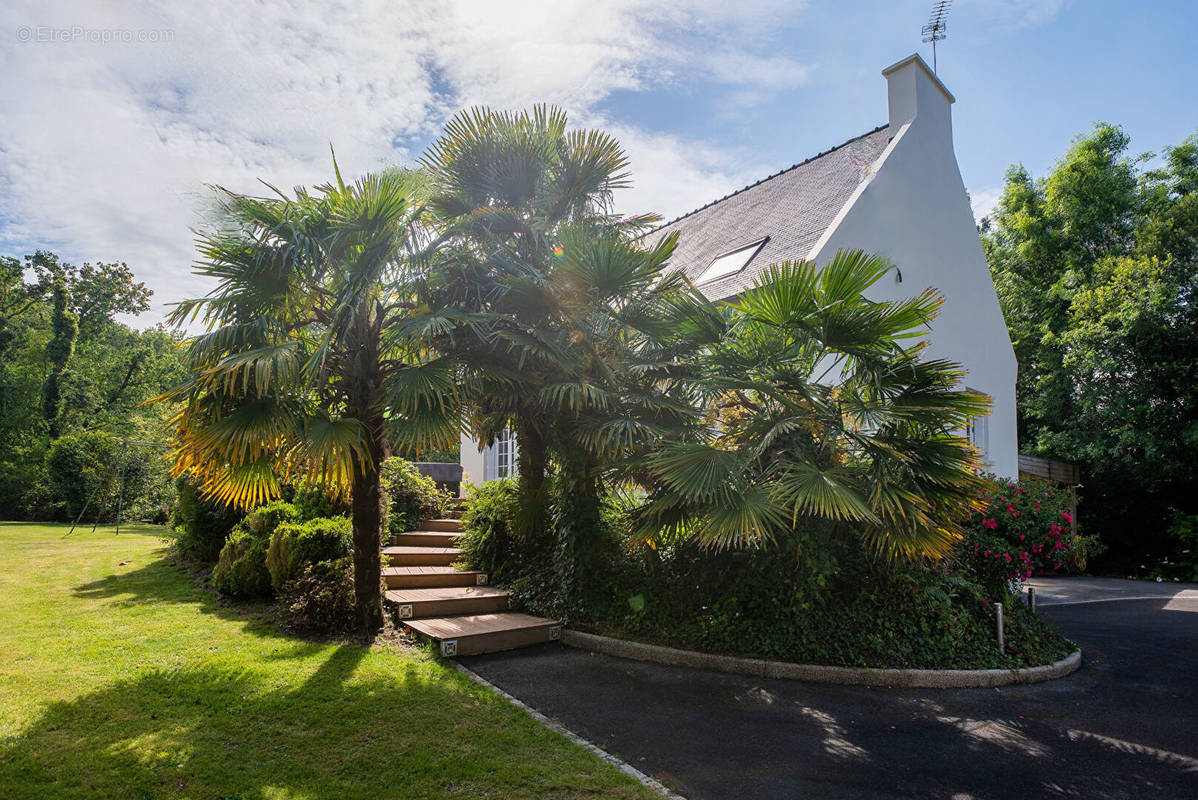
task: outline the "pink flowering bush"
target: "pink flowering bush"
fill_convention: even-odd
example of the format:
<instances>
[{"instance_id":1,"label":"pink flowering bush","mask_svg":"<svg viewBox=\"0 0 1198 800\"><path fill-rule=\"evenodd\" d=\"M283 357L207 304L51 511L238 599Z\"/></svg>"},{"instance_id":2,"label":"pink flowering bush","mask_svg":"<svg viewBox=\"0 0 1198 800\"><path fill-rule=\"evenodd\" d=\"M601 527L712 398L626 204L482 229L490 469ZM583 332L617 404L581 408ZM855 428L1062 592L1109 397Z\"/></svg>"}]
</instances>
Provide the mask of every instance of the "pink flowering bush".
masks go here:
<instances>
[{"instance_id":1,"label":"pink flowering bush","mask_svg":"<svg viewBox=\"0 0 1198 800\"><path fill-rule=\"evenodd\" d=\"M1070 509L1072 499L1067 491L1056 484L1037 479L1031 479L1016 483L990 477L988 485L979 492L983 509L974 512L964 527L964 537L957 545L954 558L959 569L974 578L992 595L1004 591L1007 582L1025 580L1035 574L1054 574L1070 568L1081 569L1095 548L1095 539L1078 535Z\"/></svg>"}]
</instances>

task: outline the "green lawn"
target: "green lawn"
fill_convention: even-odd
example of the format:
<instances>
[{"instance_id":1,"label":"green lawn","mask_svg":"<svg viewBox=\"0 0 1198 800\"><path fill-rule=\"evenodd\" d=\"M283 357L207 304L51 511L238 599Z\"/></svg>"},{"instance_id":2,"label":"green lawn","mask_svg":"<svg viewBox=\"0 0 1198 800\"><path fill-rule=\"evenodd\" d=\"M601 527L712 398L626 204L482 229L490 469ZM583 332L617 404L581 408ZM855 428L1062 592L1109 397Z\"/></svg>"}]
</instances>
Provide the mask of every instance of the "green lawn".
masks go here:
<instances>
[{"instance_id":1,"label":"green lawn","mask_svg":"<svg viewBox=\"0 0 1198 800\"><path fill-rule=\"evenodd\" d=\"M224 607L167 559L158 528L132 525L115 537L111 528L79 529L67 539L67 527L0 522L0 796L6 798L211 798L652 797L647 790L423 652L403 652L392 648L310 643L283 636L261 615Z\"/></svg>"}]
</instances>

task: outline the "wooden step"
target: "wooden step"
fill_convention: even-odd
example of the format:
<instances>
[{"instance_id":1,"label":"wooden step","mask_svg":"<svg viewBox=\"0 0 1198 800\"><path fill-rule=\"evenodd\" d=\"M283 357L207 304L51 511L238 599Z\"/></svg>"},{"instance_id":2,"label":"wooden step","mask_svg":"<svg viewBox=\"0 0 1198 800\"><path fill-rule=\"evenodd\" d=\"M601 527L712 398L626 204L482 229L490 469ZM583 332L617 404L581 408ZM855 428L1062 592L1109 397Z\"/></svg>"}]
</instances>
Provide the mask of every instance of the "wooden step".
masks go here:
<instances>
[{"instance_id":1,"label":"wooden step","mask_svg":"<svg viewBox=\"0 0 1198 800\"><path fill-rule=\"evenodd\" d=\"M394 535L395 546L416 546L449 547L455 546L460 535L460 533L439 531L417 530Z\"/></svg>"},{"instance_id":2,"label":"wooden step","mask_svg":"<svg viewBox=\"0 0 1198 800\"><path fill-rule=\"evenodd\" d=\"M390 564L394 566L448 566L459 560L461 556L461 550L451 547L415 546L392 546L383 549L383 553L388 559Z\"/></svg>"},{"instance_id":3,"label":"wooden step","mask_svg":"<svg viewBox=\"0 0 1198 800\"><path fill-rule=\"evenodd\" d=\"M486 585L465 587L400 589L387 591L384 598L398 606L398 617L402 620L458 614L477 614L504 611L508 608L509 592Z\"/></svg>"},{"instance_id":4,"label":"wooden step","mask_svg":"<svg viewBox=\"0 0 1198 800\"><path fill-rule=\"evenodd\" d=\"M556 640L560 638L560 624L553 620L515 612L494 613L414 619L404 624L419 636L436 641L442 657L462 656L507 650Z\"/></svg>"},{"instance_id":5,"label":"wooden step","mask_svg":"<svg viewBox=\"0 0 1198 800\"><path fill-rule=\"evenodd\" d=\"M446 566L390 566L381 570L388 589L444 587L459 587L483 585L487 582L486 574L478 571L470 570L459 570Z\"/></svg>"},{"instance_id":6,"label":"wooden step","mask_svg":"<svg viewBox=\"0 0 1198 800\"><path fill-rule=\"evenodd\" d=\"M462 526L460 520L447 518L423 520L420 524L420 530L425 531L450 532L462 532Z\"/></svg>"}]
</instances>

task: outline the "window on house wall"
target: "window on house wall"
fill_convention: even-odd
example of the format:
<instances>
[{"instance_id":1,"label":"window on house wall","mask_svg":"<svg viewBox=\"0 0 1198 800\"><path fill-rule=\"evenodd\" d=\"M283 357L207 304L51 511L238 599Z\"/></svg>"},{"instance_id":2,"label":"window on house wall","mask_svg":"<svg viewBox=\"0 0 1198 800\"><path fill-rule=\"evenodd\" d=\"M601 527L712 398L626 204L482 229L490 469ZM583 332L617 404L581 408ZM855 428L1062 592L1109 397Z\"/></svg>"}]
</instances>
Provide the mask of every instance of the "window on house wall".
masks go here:
<instances>
[{"instance_id":1,"label":"window on house wall","mask_svg":"<svg viewBox=\"0 0 1198 800\"><path fill-rule=\"evenodd\" d=\"M695 283L704 283L734 274L743 269L762 247L769 237L767 237L741 247L717 257L699 277Z\"/></svg>"},{"instance_id":2,"label":"window on house wall","mask_svg":"<svg viewBox=\"0 0 1198 800\"><path fill-rule=\"evenodd\" d=\"M988 456L989 436L988 424L989 414L975 418L967 423L965 431L965 438L982 453L984 460ZM983 398L992 404L992 399L989 395L967 387L966 390Z\"/></svg>"},{"instance_id":3,"label":"window on house wall","mask_svg":"<svg viewBox=\"0 0 1198 800\"><path fill-rule=\"evenodd\" d=\"M496 478L508 478L514 476L514 453L512 433L506 429L496 441Z\"/></svg>"},{"instance_id":4,"label":"window on house wall","mask_svg":"<svg viewBox=\"0 0 1198 800\"><path fill-rule=\"evenodd\" d=\"M505 430L499 435L484 449L483 480L488 481L503 478L515 477L517 471L516 464L517 451L515 438L510 430Z\"/></svg>"}]
</instances>

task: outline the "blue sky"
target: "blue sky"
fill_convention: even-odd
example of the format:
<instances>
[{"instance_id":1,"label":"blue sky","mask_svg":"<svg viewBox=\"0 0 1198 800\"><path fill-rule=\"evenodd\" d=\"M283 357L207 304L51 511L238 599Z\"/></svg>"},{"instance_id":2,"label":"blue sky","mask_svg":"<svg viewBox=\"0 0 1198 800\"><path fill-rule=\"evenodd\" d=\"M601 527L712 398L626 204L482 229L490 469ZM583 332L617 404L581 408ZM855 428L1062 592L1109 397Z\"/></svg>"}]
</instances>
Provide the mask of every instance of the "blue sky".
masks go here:
<instances>
[{"instance_id":1,"label":"blue sky","mask_svg":"<svg viewBox=\"0 0 1198 800\"><path fill-rule=\"evenodd\" d=\"M604 127L620 137L631 156L636 187L619 199L624 209L676 215L887 121L882 68L916 50L931 58L919 35L931 0L881 2L649 0L487 2L415 0L328 4L238 2L79 4L15 0L0 10L0 252L17 255L42 246L73 260L124 260L157 291L155 309L138 324L159 320L164 304L207 288L189 273L192 233L204 206L206 182L254 192L257 177L282 186L318 182L329 176L328 143L350 173L414 158L454 110L474 102L514 108L541 101L562 104L579 124ZM954 119L957 158L979 214L993 205L1008 164L1020 162L1043 175L1076 136L1100 119L1125 125L1137 153L1176 143L1198 128L1198 58L1192 40L1198 25L1198 2L1067 0L956 0L940 52L940 75L957 97Z\"/></svg>"}]
</instances>

